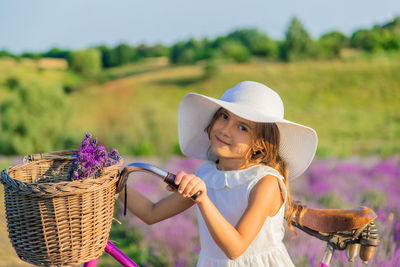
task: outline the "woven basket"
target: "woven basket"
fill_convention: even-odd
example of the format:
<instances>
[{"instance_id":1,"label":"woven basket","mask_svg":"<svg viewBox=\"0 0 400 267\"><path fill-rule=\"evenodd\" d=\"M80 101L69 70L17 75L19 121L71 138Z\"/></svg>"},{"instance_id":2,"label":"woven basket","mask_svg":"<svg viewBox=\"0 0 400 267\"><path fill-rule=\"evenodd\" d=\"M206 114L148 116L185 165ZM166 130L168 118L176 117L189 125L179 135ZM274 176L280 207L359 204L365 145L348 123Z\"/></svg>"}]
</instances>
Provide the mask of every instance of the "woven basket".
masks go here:
<instances>
[{"instance_id":1,"label":"woven basket","mask_svg":"<svg viewBox=\"0 0 400 267\"><path fill-rule=\"evenodd\" d=\"M122 162L112 166L104 168L100 177L96 178L88 178L82 181L67 181L69 167L72 163L73 158L63 157L54 157L53 159L41 160L36 160L1 171L1 181L4 186L7 223L10 240L16 252L21 259L32 264L44 266L68 266L81 264L101 256L106 245L112 222L116 187Z\"/></svg>"}]
</instances>

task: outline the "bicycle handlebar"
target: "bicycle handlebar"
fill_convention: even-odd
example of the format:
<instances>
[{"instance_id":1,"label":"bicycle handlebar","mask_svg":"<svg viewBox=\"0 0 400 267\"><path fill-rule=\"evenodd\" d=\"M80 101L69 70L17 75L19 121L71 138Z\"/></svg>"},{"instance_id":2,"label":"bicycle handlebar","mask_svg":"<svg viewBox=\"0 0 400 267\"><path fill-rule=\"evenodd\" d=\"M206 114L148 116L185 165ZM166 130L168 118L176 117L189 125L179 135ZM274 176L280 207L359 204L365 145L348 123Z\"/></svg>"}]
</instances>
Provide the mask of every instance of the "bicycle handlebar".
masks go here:
<instances>
[{"instance_id":1,"label":"bicycle handlebar","mask_svg":"<svg viewBox=\"0 0 400 267\"><path fill-rule=\"evenodd\" d=\"M163 169L151 164L139 162L135 162L135 163L128 164L121 172L119 181L117 185L117 189L116 192L119 193L125 185L129 174L133 172L142 171L151 173L156 175L163 179L164 183L165 182L172 187L177 190L179 187L174 181L176 176L175 174L168 172L164 170ZM194 200L197 198L200 193L200 192L195 193L191 198Z\"/></svg>"}]
</instances>

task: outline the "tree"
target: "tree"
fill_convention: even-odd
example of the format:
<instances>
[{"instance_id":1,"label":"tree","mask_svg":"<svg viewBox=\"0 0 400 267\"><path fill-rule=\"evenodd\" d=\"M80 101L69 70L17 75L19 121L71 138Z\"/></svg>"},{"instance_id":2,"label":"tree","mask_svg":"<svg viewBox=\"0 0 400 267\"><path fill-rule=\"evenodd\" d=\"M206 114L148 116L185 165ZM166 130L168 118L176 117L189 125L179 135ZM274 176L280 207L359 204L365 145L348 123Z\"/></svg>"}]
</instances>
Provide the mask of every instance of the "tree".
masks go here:
<instances>
[{"instance_id":1,"label":"tree","mask_svg":"<svg viewBox=\"0 0 400 267\"><path fill-rule=\"evenodd\" d=\"M181 55L185 49L185 43L181 41L179 41L172 46L171 50L170 59L171 63L175 64L180 63L180 59Z\"/></svg>"},{"instance_id":2,"label":"tree","mask_svg":"<svg viewBox=\"0 0 400 267\"><path fill-rule=\"evenodd\" d=\"M42 57L42 54L40 53L29 52L25 52L21 54L21 57L24 58L28 58L36 60Z\"/></svg>"},{"instance_id":3,"label":"tree","mask_svg":"<svg viewBox=\"0 0 400 267\"><path fill-rule=\"evenodd\" d=\"M16 57L15 55L10 52L9 52L5 50L0 50L0 57Z\"/></svg>"},{"instance_id":4,"label":"tree","mask_svg":"<svg viewBox=\"0 0 400 267\"><path fill-rule=\"evenodd\" d=\"M362 29L354 32L351 37L351 43L352 47L359 48L369 52L375 52L385 50L396 50L400 49L400 18L396 18L395 20L387 24L382 26L376 25L371 29Z\"/></svg>"},{"instance_id":5,"label":"tree","mask_svg":"<svg viewBox=\"0 0 400 267\"><path fill-rule=\"evenodd\" d=\"M339 57L340 55L340 51L344 48L349 46L349 37L339 31L332 31L321 36L318 42L319 46L319 51L322 57L329 58Z\"/></svg>"},{"instance_id":6,"label":"tree","mask_svg":"<svg viewBox=\"0 0 400 267\"><path fill-rule=\"evenodd\" d=\"M290 23L287 31L285 40L281 48L281 58L286 61L294 61L306 59L315 56L315 46L311 37L301 22L298 18L294 17Z\"/></svg>"},{"instance_id":7,"label":"tree","mask_svg":"<svg viewBox=\"0 0 400 267\"><path fill-rule=\"evenodd\" d=\"M90 76L98 74L101 70L102 66L101 54L99 50L92 48L93 49L81 50L71 52L69 64L70 68L74 71L85 75Z\"/></svg>"},{"instance_id":8,"label":"tree","mask_svg":"<svg viewBox=\"0 0 400 267\"><path fill-rule=\"evenodd\" d=\"M196 49L198 49L198 47L197 40L193 39L188 40L190 41L184 42L179 42L174 45L173 45L171 53L171 62L177 64L191 64L195 63L197 59L196 56Z\"/></svg>"},{"instance_id":9,"label":"tree","mask_svg":"<svg viewBox=\"0 0 400 267\"><path fill-rule=\"evenodd\" d=\"M240 29L230 33L227 37L227 39L231 39L236 40L240 42L247 47L250 53L257 56L272 57L276 56L278 51L276 43L271 39L270 39L268 35L256 29Z\"/></svg>"},{"instance_id":10,"label":"tree","mask_svg":"<svg viewBox=\"0 0 400 267\"><path fill-rule=\"evenodd\" d=\"M137 56L137 54L135 48L132 47L127 44L121 43L123 44L118 45L114 50L115 50L115 54L117 58L118 65L122 65L127 64L136 60Z\"/></svg>"},{"instance_id":11,"label":"tree","mask_svg":"<svg viewBox=\"0 0 400 267\"><path fill-rule=\"evenodd\" d=\"M68 119L68 110L69 104L61 85L49 87L38 83L32 82L28 84L17 84L6 98L0 105L0 154L17 155L24 155L34 153L50 151L57 149L61 149L64 141L65 125Z\"/></svg>"},{"instance_id":12,"label":"tree","mask_svg":"<svg viewBox=\"0 0 400 267\"><path fill-rule=\"evenodd\" d=\"M150 47L148 56L153 57L162 57L169 56L170 50L168 47L161 44L156 44L151 47Z\"/></svg>"},{"instance_id":13,"label":"tree","mask_svg":"<svg viewBox=\"0 0 400 267\"><path fill-rule=\"evenodd\" d=\"M224 55L234 60L238 63L242 63L250 61L251 55L249 51L246 46L244 46L241 42L233 40L231 40L223 43L221 49Z\"/></svg>"},{"instance_id":14,"label":"tree","mask_svg":"<svg viewBox=\"0 0 400 267\"><path fill-rule=\"evenodd\" d=\"M354 32L351 37L351 43L352 47L356 48L360 48L370 52L374 52L377 51L382 50L382 45L381 45L379 33L376 31L362 29Z\"/></svg>"},{"instance_id":15,"label":"tree","mask_svg":"<svg viewBox=\"0 0 400 267\"><path fill-rule=\"evenodd\" d=\"M208 47L207 47L209 43L207 39L199 40L192 38L186 43L186 48L189 49L193 50L194 54L194 60L195 62L208 58Z\"/></svg>"},{"instance_id":16,"label":"tree","mask_svg":"<svg viewBox=\"0 0 400 267\"><path fill-rule=\"evenodd\" d=\"M104 45L102 45L96 48L100 51L101 55L102 66L105 68L113 67L118 65L118 58L114 49L108 47Z\"/></svg>"},{"instance_id":17,"label":"tree","mask_svg":"<svg viewBox=\"0 0 400 267\"><path fill-rule=\"evenodd\" d=\"M386 24L381 27L382 43L383 46L385 50L399 50L400 48L400 16L399 16L389 21L391 22Z\"/></svg>"},{"instance_id":18,"label":"tree","mask_svg":"<svg viewBox=\"0 0 400 267\"><path fill-rule=\"evenodd\" d=\"M43 54L43 57L58 58L62 58L66 60L68 60L70 51L66 50L63 50L57 47L55 47L51 49Z\"/></svg>"},{"instance_id":19,"label":"tree","mask_svg":"<svg viewBox=\"0 0 400 267\"><path fill-rule=\"evenodd\" d=\"M396 34L392 32L388 29L383 28L381 31L381 42L383 49L388 50L399 50L400 48L400 33L398 34Z\"/></svg>"},{"instance_id":20,"label":"tree","mask_svg":"<svg viewBox=\"0 0 400 267\"><path fill-rule=\"evenodd\" d=\"M213 49L212 45L214 44L207 39L203 39L199 40L194 38L192 38L185 42L181 41L173 45L170 51L170 61L175 64L192 64L200 60L208 59L213 56L214 47Z\"/></svg>"},{"instance_id":21,"label":"tree","mask_svg":"<svg viewBox=\"0 0 400 267\"><path fill-rule=\"evenodd\" d=\"M137 53L139 58L154 57L169 56L170 50L168 47L161 44L156 44L152 46L147 46L147 45L143 43L136 47Z\"/></svg>"}]
</instances>

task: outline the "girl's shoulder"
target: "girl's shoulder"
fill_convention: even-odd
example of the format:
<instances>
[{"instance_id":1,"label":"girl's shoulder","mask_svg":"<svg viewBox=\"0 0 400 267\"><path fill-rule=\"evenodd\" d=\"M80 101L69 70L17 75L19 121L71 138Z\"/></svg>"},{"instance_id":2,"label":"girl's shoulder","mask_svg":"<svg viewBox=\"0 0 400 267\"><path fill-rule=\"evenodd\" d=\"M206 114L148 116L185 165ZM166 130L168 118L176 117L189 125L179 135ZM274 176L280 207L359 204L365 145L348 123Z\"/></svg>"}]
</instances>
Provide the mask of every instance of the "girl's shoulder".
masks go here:
<instances>
[{"instance_id":1,"label":"girl's shoulder","mask_svg":"<svg viewBox=\"0 0 400 267\"><path fill-rule=\"evenodd\" d=\"M196 170L195 175L203 179L208 187L217 189L224 188L233 188L241 185L250 183L255 182L269 174L283 180L282 175L275 169L269 166L260 164L249 167L245 169L236 170L228 171L224 171L218 170L215 162L210 161L206 161Z\"/></svg>"}]
</instances>

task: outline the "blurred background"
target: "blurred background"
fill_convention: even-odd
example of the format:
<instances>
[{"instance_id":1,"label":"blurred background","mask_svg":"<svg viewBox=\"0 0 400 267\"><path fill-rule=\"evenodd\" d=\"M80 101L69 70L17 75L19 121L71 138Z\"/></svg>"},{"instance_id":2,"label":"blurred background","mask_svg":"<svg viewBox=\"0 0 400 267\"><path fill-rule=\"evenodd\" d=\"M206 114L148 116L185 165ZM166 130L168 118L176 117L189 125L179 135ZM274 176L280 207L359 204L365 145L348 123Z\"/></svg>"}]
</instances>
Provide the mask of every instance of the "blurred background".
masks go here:
<instances>
[{"instance_id":1,"label":"blurred background","mask_svg":"<svg viewBox=\"0 0 400 267\"><path fill-rule=\"evenodd\" d=\"M307 172L291 184L294 198L313 208L356 208L364 204L376 210L382 242L370 266L400 266L400 111L400 4L399 0L365 1L282 1L275 3L251 0L246 2L218 1L191 2L178 0L164 2L114 1L78 1L58 2L46 0L32 1L0 1L0 169L20 163L23 155L78 148L85 132L91 132L108 149L117 148L127 163L137 160L147 161L173 171L194 171L202 162L183 157L179 149L176 118L179 101L190 91L219 98L224 91L244 80L258 81L276 90L284 101L286 118L314 128L320 137L317 155ZM199 252L198 236L194 209L153 226L147 226L134 216L122 217L118 203L115 216L124 223L113 225L110 238L126 253L142 266L194 266ZM324 248L322 243L298 233L297 237L287 231L285 243L296 266L315 266L321 258ZM28 266L17 257L8 239L2 186L0 192L0 266ZM130 182L156 202L166 194L162 184L150 176L142 175ZM361 260L349 264L343 253L337 252L331 266L362 266ZM103 256L99 263L103 266L116 266L109 257Z\"/></svg>"}]
</instances>

